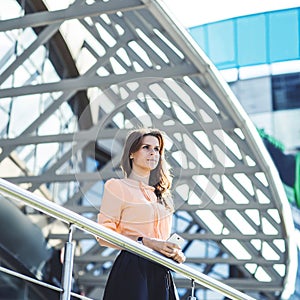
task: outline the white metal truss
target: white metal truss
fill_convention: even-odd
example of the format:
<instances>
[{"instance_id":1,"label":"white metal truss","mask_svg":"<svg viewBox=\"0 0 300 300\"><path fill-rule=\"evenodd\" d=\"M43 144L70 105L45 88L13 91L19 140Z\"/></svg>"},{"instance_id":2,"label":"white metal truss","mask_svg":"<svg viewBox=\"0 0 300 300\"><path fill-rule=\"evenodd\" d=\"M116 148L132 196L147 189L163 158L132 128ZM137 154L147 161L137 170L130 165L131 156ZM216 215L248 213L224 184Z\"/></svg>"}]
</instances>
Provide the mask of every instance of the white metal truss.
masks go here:
<instances>
[{"instance_id":1,"label":"white metal truss","mask_svg":"<svg viewBox=\"0 0 300 300\"><path fill-rule=\"evenodd\" d=\"M8 42L0 46L0 107L3 120L0 130L0 171L2 177L36 192L42 192L52 200L95 220L101 201L101 183L108 178L121 176L119 168L120 149L128 129L138 126L158 127L166 132L168 160L172 166L174 175L173 192L176 209L174 228L186 239L185 251L188 263L199 270L259 299L277 299L281 294L288 295L294 284L296 251L291 238L293 227L289 207L276 170L255 128L227 85L212 64L187 33L171 17L160 1L146 0L71 1L64 7L54 8L55 1L26 1L20 1L20 15L0 21L0 39ZM76 232L73 236L77 243L74 271L80 285L90 297L97 296L102 291L112 261L117 254L99 246L92 237ZM60 247L67 238L67 229L61 224L36 216L30 210L29 214L42 227L47 237ZM186 299L190 284L186 279L176 277L177 286L181 289L182 299ZM28 103L24 122L20 122L16 116L24 103ZM61 122L61 128L53 129L50 122L54 115ZM38 102L41 111L29 113L28 106L36 107ZM199 295L204 299L210 295L197 286ZM12 174L4 167L13 165L18 171ZM69 111L69 106L78 117L78 122ZM45 56L41 61L34 58L41 54ZM49 62L54 64L56 70L50 70Z\"/></svg>"}]
</instances>

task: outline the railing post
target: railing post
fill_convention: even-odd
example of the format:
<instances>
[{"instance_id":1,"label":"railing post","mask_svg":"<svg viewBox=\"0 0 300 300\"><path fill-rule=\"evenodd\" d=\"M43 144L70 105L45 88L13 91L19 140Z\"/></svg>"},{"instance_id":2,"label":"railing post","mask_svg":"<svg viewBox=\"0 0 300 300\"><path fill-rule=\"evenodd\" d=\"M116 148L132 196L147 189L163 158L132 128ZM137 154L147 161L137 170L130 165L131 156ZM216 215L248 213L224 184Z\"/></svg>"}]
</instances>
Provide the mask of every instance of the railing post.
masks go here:
<instances>
[{"instance_id":1,"label":"railing post","mask_svg":"<svg viewBox=\"0 0 300 300\"><path fill-rule=\"evenodd\" d=\"M72 242L72 236L74 228L74 224L70 224L69 229L68 241L65 244L64 259L63 263L62 278L62 283L61 281L63 291L62 292L60 298L60 300L70 300L71 292L72 280L73 266L74 246Z\"/></svg>"},{"instance_id":2,"label":"railing post","mask_svg":"<svg viewBox=\"0 0 300 300\"><path fill-rule=\"evenodd\" d=\"M197 298L195 296L195 283L194 279L191 279L191 296L188 297L188 300L197 300Z\"/></svg>"}]
</instances>

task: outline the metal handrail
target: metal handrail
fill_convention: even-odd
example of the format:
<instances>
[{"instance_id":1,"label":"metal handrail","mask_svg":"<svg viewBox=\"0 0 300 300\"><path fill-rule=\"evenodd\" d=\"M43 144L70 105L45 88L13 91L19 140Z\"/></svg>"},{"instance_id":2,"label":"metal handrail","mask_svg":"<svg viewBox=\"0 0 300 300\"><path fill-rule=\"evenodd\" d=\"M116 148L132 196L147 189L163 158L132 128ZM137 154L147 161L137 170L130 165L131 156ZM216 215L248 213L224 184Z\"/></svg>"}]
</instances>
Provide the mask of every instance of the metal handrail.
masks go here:
<instances>
[{"instance_id":1,"label":"metal handrail","mask_svg":"<svg viewBox=\"0 0 300 300\"><path fill-rule=\"evenodd\" d=\"M25 275L22 274L1 266L0 267L0 272L8 274L8 275L16 277L27 281L35 284L49 289L58 292L63 292L63 289L59 287L40 281L42 280L35 279L29 276ZM73 292L69 293L74 297L83 300L93 300L91 298L77 294Z\"/></svg>"},{"instance_id":2,"label":"metal handrail","mask_svg":"<svg viewBox=\"0 0 300 300\"><path fill-rule=\"evenodd\" d=\"M229 286L206 275L184 264L180 264L158 253L153 250L111 230L106 228L103 226L72 211L21 188L5 180L0 179L0 193L16 200L22 201L33 208L48 215L74 226L95 236L95 237L99 237L124 249L162 265L176 272L209 289L217 292L233 300L255 300L255 299Z\"/></svg>"}]
</instances>

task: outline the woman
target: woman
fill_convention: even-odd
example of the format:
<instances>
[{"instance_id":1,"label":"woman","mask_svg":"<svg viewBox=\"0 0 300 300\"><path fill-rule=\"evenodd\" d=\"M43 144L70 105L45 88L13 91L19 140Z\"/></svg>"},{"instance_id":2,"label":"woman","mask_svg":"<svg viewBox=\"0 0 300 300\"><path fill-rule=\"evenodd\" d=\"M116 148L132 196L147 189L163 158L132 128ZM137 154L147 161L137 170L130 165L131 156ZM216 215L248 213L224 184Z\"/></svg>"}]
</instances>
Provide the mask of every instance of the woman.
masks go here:
<instances>
[{"instance_id":1,"label":"woman","mask_svg":"<svg viewBox=\"0 0 300 300\"><path fill-rule=\"evenodd\" d=\"M184 262L185 257L178 245L167 241L170 235L172 222L173 204L170 193L171 179L164 156L164 141L162 133L158 130L152 129L139 129L131 132L126 140L121 161L121 166L125 176L125 179L111 179L106 182L100 211L98 218L99 223L148 247L180 263ZM178 298L170 272L167 268L126 251L122 250L114 264L107 282L103 300L169 300ZM103 240L97 239L101 245L117 248L117 247Z\"/></svg>"}]
</instances>

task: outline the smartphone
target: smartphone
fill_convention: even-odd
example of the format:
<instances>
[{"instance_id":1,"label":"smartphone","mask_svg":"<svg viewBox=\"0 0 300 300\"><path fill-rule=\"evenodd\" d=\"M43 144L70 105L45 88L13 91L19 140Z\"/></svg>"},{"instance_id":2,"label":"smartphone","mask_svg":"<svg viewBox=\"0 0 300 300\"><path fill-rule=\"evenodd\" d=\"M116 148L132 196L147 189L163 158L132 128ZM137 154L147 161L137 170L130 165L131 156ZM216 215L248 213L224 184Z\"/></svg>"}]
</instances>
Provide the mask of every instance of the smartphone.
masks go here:
<instances>
[{"instance_id":1,"label":"smartphone","mask_svg":"<svg viewBox=\"0 0 300 300\"><path fill-rule=\"evenodd\" d=\"M166 240L168 241L178 245L181 249L184 243L184 239L176 233L174 233Z\"/></svg>"}]
</instances>

